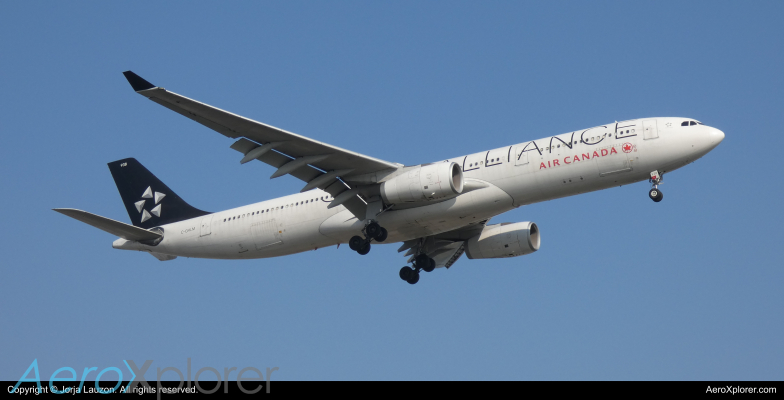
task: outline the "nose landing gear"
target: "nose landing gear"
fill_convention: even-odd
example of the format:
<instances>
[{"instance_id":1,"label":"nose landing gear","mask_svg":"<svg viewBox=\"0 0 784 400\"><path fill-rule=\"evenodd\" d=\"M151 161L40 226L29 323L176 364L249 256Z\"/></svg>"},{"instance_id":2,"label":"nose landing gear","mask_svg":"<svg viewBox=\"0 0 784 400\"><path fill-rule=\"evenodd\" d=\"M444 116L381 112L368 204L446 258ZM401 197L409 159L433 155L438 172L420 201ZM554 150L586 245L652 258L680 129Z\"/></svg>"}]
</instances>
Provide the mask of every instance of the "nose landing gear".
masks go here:
<instances>
[{"instance_id":1,"label":"nose landing gear","mask_svg":"<svg viewBox=\"0 0 784 400\"><path fill-rule=\"evenodd\" d=\"M387 239L388 234L387 230L374 221L371 221L362 231L364 238L360 236L353 236L349 241L349 247L361 255L369 254L371 241L374 240L378 242L382 242Z\"/></svg>"},{"instance_id":2,"label":"nose landing gear","mask_svg":"<svg viewBox=\"0 0 784 400\"><path fill-rule=\"evenodd\" d=\"M435 261L425 254L420 254L415 258L413 267L405 266L401 269L399 275L401 279L413 285L419 281L420 274L420 270L424 270L426 272L432 272L435 268Z\"/></svg>"},{"instance_id":3,"label":"nose landing gear","mask_svg":"<svg viewBox=\"0 0 784 400\"><path fill-rule=\"evenodd\" d=\"M656 171L652 171L649 181L653 186L649 192L649 197L655 202L660 202L663 198L662 192L658 189L658 185L663 181L663 175Z\"/></svg>"}]
</instances>

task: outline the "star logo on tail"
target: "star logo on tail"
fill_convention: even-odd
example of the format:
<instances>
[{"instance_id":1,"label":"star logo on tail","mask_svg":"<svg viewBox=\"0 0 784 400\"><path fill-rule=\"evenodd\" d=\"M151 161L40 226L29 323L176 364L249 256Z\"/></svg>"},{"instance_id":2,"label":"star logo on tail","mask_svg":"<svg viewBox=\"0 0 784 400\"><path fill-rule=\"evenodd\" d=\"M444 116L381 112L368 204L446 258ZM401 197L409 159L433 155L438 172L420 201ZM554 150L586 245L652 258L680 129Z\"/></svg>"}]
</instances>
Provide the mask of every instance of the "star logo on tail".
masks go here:
<instances>
[{"instance_id":1,"label":"star logo on tail","mask_svg":"<svg viewBox=\"0 0 784 400\"><path fill-rule=\"evenodd\" d=\"M160 217L161 215L161 206L160 201L167 195L156 191L154 193L151 188L152 187L148 187L141 196L142 200L135 202L134 204L137 210L141 215L141 221L139 222L144 222L148 220L153 216ZM153 200L155 206L148 212L144 207L148 199Z\"/></svg>"}]
</instances>

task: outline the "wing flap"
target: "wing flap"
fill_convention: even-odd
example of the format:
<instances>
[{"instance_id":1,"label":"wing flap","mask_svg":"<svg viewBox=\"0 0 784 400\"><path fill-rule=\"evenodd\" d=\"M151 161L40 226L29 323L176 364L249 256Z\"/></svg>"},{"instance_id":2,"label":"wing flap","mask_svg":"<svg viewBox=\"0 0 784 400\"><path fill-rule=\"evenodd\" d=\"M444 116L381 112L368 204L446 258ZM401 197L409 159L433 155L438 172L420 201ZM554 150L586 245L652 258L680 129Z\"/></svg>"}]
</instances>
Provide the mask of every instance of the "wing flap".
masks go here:
<instances>
[{"instance_id":1,"label":"wing flap","mask_svg":"<svg viewBox=\"0 0 784 400\"><path fill-rule=\"evenodd\" d=\"M154 232L118 221L77 209L63 208L58 209L52 209L55 211L102 230L109 233L127 240L136 241L153 241L162 237L159 233Z\"/></svg>"},{"instance_id":2,"label":"wing flap","mask_svg":"<svg viewBox=\"0 0 784 400\"><path fill-rule=\"evenodd\" d=\"M436 263L436 267L444 267L449 268L461 257L464 252L465 242L461 242L460 244L453 249L442 249L443 251L441 253L437 254L432 257Z\"/></svg>"},{"instance_id":3,"label":"wing flap","mask_svg":"<svg viewBox=\"0 0 784 400\"><path fill-rule=\"evenodd\" d=\"M465 251L465 241L480 233L488 220L484 220L457 229L432 236L424 237L407 241L398 249L398 253L408 250L403 257L409 257L407 262L412 262L417 254L425 254L434 260L437 267L443 267L450 268L462 255Z\"/></svg>"},{"instance_id":4,"label":"wing flap","mask_svg":"<svg viewBox=\"0 0 784 400\"><path fill-rule=\"evenodd\" d=\"M274 151L268 151L255 158L255 159L271 166L277 169L279 169L285 164L292 161L292 159L273 150ZM304 166L288 173L289 174L305 182L308 182L323 174L316 169ZM246 155L255 149L260 147L259 144L244 138L241 138L229 147L233 149L245 155ZM327 183L333 183L331 181Z\"/></svg>"}]
</instances>

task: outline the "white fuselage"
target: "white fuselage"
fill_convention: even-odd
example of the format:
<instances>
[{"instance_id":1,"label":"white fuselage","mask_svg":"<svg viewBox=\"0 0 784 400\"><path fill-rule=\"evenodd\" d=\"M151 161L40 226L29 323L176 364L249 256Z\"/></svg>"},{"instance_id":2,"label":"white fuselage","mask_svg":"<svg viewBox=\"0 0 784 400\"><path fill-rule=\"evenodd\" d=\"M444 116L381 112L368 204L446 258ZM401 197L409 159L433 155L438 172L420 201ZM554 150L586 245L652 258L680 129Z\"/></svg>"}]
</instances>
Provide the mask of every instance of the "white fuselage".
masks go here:
<instances>
[{"instance_id":1,"label":"white fuselage","mask_svg":"<svg viewBox=\"0 0 784 400\"><path fill-rule=\"evenodd\" d=\"M720 143L725 135L717 129L703 125L680 126L688 118L649 118L615 123L449 159L463 167L464 178L483 182L486 187L468 192L446 201L398 210L392 209L378 215L375 220L390 233L385 243L404 241L458 229L473 222L485 220L519 206L647 180L652 171L669 172L688 164L706 154ZM315 190L265 201L163 226L164 238L156 247L120 239L114 242L114 248L146 251L176 256L221 259L245 259L275 257L345 243L362 229L364 223L343 207L326 208L332 199L325 191Z\"/></svg>"}]
</instances>

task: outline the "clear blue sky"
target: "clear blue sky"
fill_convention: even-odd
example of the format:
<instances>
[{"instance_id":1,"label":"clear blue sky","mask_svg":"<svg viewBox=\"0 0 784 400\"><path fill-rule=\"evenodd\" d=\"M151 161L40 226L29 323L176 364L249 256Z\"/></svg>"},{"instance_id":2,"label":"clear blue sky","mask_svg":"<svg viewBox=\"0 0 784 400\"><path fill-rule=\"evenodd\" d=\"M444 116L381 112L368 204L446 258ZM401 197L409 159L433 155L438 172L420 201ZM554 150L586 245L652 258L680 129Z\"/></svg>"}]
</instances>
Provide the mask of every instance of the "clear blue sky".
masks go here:
<instances>
[{"instance_id":1,"label":"clear blue sky","mask_svg":"<svg viewBox=\"0 0 784 400\"><path fill-rule=\"evenodd\" d=\"M44 380L58 367L123 367L122 360L154 359L153 367L206 367L280 367L272 379L580 379L784 379L782 233L782 112L784 108L784 2L637 2L188 2L5 2L0 17L0 113L3 228L1 236L3 288L0 293L0 379L17 380L36 357ZM620 120L656 116L692 117L726 132L724 143L706 157L665 177L663 203L650 202L647 182L524 207L492 219L496 222L536 221L542 231L542 250L528 256L499 260L460 260L453 268L423 275L417 286L404 283L396 276L405 259L396 253L397 245L377 246L364 258L341 246L281 258L247 261L180 259L163 263L146 254L111 249L112 236L51 211L55 207L78 208L123 221L129 220L105 163L134 156L194 206L215 211L297 192L302 184L291 176L270 181L271 168L260 163L241 165L229 139L134 94L120 72L130 69L168 90L316 139L393 162L419 164Z\"/></svg>"}]
</instances>

